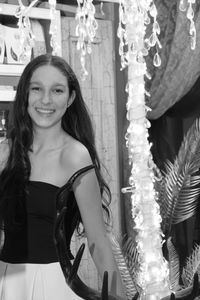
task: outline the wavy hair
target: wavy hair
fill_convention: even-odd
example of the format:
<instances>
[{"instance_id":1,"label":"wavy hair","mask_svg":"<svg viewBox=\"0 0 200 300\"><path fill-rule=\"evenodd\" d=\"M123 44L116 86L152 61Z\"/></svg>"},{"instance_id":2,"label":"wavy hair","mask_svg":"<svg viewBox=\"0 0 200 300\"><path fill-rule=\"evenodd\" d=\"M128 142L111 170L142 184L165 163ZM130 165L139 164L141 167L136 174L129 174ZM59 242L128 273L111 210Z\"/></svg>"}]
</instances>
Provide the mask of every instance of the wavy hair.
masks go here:
<instances>
[{"instance_id":1,"label":"wavy hair","mask_svg":"<svg viewBox=\"0 0 200 300\"><path fill-rule=\"evenodd\" d=\"M109 211L108 206L111 200L111 195L110 190L101 173L101 164L95 146L95 139L91 120L85 103L83 99L79 83L74 72L68 64L63 58L49 54L45 54L34 58L25 68L21 76L18 84L14 103L13 114L13 127L10 136L11 143L10 152L6 166L0 175L0 220L10 224L14 222L15 226L23 216L24 202L27 196L27 185L31 171L31 166L28 153L31 149L33 141L33 132L32 121L27 111L28 105L29 86L31 78L35 70L41 66L50 65L56 68L67 78L70 96L75 90L75 98L72 104L68 108L62 118L61 125L64 131L83 144L89 151L95 170L99 184L102 197L102 204L103 208L106 213L109 221ZM82 220L79 218L78 223Z\"/></svg>"}]
</instances>

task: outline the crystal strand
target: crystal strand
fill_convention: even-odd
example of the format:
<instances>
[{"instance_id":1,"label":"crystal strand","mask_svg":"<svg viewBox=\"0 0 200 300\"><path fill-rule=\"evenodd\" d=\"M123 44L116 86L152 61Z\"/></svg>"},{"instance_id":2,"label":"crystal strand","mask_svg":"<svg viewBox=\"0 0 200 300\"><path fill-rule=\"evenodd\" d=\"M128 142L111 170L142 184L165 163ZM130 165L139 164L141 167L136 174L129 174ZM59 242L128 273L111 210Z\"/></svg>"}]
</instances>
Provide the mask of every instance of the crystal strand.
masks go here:
<instances>
[{"instance_id":1,"label":"crystal strand","mask_svg":"<svg viewBox=\"0 0 200 300\"><path fill-rule=\"evenodd\" d=\"M189 6L187 12L187 18L189 19L190 23L190 27L189 32L190 36L191 48L193 51L196 47L196 30L194 20L194 11L192 5L193 4L195 4L195 0L188 0Z\"/></svg>"},{"instance_id":2,"label":"crystal strand","mask_svg":"<svg viewBox=\"0 0 200 300\"><path fill-rule=\"evenodd\" d=\"M80 52L81 72L81 79L84 80L88 74L85 64L86 64L86 56L87 54L91 54L92 50L92 43L94 40L98 26L97 22L95 19L95 7L92 2L92 0L77 0L78 7L77 8L76 15L75 19L78 21L76 26L75 33L76 31L76 36L78 36L77 48Z\"/></svg>"},{"instance_id":3,"label":"crystal strand","mask_svg":"<svg viewBox=\"0 0 200 300\"><path fill-rule=\"evenodd\" d=\"M56 0L49 0L50 16L50 25L49 34L51 35L50 44L53 50L52 49L52 54L54 55L58 55L60 48L60 46L58 42L57 41L57 35L58 29L55 16L56 12Z\"/></svg>"}]
</instances>

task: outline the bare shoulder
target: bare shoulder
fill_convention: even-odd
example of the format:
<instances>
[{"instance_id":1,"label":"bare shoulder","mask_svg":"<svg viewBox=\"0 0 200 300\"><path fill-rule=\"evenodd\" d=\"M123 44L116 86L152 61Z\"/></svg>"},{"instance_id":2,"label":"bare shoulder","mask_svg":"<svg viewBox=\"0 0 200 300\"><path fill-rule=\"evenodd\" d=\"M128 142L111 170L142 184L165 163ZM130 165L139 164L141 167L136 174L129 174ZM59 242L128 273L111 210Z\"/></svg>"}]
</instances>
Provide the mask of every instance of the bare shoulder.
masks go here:
<instances>
[{"instance_id":1,"label":"bare shoulder","mask_svg":"<svg viewBox=\"0 0 200 300\"><path fill-rule=\"evenodd\" d=\"M92 164L92 160L88 150L83 144L78 141L74 139L72 139L69 145L63 149L62 158L62 160L63 166L67 167L72 173L78 170L79 169L89 165Z\"/></svg>"},{"instance_id":2,"label":"bare shoulder","mask_svg":"<svg viewBox=\"0 0 200 300\"><path fill-rule=\"evenodd\" d=\"M9 154L10 149L9 146L8 142L3 142L1 143L0 144L0 173L3 170L6 164Z\"/></svg>"}]
</instances>

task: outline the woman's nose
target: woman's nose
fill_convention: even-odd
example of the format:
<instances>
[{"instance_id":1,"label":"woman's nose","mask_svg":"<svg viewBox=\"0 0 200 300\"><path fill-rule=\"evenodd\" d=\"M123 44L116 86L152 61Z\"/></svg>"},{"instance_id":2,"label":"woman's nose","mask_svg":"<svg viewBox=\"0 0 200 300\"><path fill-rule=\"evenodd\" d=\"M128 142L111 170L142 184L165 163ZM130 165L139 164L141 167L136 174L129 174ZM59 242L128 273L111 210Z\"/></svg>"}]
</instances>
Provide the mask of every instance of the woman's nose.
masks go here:
<instances>
[{"instance_id":1,"label":"woman's nose","mask_svg":"<svg viewBox=\"0 0 200 300\"><path fill-rule=\"evenodd\" d=\"M48 104L53 102L52 101L50 93L47 91L45 92L44 92L41 98L41 102L44 104Z\"/></svg>"}]
</instances>

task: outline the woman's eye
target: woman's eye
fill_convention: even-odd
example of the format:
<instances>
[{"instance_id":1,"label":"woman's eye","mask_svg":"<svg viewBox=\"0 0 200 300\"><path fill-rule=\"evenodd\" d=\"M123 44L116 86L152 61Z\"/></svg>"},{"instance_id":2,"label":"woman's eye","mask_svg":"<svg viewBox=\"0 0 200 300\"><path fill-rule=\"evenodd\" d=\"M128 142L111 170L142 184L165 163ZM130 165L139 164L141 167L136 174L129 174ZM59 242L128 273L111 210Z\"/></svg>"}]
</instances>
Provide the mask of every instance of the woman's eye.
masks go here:
<instances>
[{"instance_id":1,"label":"woman's eye","mask_svg":"<svg viewBox=\"0 0 200 300\"><path fill-rule=\"evenodd\" d=\"M62 94L64 91L61 89L54 89L54 93L58 94Z\"/></svg>"},{"instance_id":2,"label":"woman's eye","mask_svg":"<svg viewBox=\"0 0 200 300\"><path fill-rule=\"evenodd\" d=\"M40 91L40 87L34 86L30 88L31 91L35 91L36 92Z\"/></svg>"}]
</instances>

